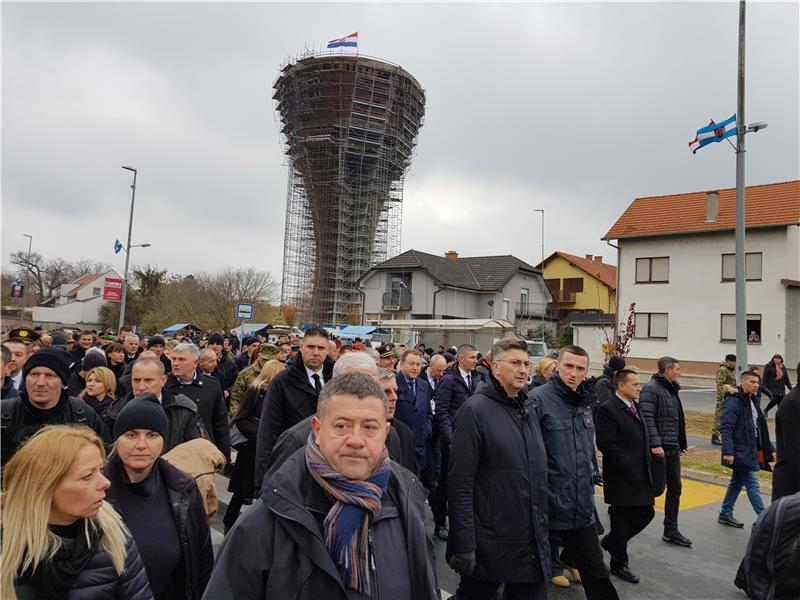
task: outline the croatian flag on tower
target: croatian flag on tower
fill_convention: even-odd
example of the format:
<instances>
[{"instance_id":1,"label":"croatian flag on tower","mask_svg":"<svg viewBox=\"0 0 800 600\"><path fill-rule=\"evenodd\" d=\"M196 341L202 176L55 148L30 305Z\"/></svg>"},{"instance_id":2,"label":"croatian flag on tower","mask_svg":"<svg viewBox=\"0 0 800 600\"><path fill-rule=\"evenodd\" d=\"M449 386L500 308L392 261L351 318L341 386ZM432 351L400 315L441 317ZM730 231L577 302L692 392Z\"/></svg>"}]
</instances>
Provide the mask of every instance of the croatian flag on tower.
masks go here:
<instances>
[{"instance_id":1,"label":"croatian flag on tower","mask_svg":"<svg viewBox=\"0 0 800 600\"><path fill-rule=\"evenodd\" d=\"M688 143L690 148L694 154L701 148L713 142L719 142L726 138L737 135L736 118L735 114L721 123L715 123L712 119L708 125L697 130L695 139Z\"/></svg>"},{"instance_id":2,"label":"croatian flag on tower","mask_svg":"<svg viewBox=\"0 0 800 600\"><path fill-rule=\"evenodd\" d=\"M328 42L327 47L329 49L341 47L357 47L358 43L358 31L345 37L337 39L332 40Z\"/></svg>"}]
</instances>

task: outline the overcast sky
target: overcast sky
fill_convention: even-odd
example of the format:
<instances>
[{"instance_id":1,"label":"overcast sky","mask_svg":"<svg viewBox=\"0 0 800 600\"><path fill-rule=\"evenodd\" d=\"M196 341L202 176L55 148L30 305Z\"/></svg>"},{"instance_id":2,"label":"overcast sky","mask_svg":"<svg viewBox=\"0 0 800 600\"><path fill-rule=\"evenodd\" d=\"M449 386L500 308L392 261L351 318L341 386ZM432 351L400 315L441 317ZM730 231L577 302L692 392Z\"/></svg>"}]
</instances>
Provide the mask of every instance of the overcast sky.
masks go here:
<instances>
[{"instance_id":1,"label":"overcast sky","mask_svg":"<svg viewBox=\"0 0 800 600\"><path fill-rule=\"evenodd\" d=\"M252 264L281 276L287 173L270 89L282 63L308 46L321 49L327 40L359 31L361 53L400 64L417 78L428 94L425 121L405 187L402 246L441 255L450 248L464 255L512 254L537 265L541 255L540 219L534 208L546 209L546 251L600 254L613 263L616 254L600 239L633 198L735 186L735 157L728 143L714 144L693 156L687 147L696 129L736 111L738 3L640 4L97 4L2 3L2 249L4 266L11 251L28 249L23 233L33 234L33 249L48 257L94 258L122 268L125 254L113 255L114 238L126 241L132 174L119 168L123 163L139 168L133 243L152 243L152 248L134 250L132 264L151 263L180 274ZM769 129L747 137L747 184L758 184L800 178L798 3L749 3L747 9L747 71L746 122L769 121Z\"/></svg>"}]
</instances>

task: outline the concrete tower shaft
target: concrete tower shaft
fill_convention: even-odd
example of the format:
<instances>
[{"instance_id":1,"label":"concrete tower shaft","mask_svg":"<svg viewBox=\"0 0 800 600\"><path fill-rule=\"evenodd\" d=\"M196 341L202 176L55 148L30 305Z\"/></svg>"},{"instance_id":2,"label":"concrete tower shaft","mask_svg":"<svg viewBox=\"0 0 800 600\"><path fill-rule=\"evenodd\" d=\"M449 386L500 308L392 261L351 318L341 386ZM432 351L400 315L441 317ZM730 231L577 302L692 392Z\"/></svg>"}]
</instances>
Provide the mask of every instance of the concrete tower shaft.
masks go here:
<instances>
[{"instance_id":1,"label":"concrete tower shaft","mask_svg":"<svg viewBox=\"0 0 800 600\"><path fill-rule=\"evenodd\" d=\"M337 54L305 57L284 66L274 85L274 98L281 123L289 169L283 273L282 304L296 304L301 320L324 324L346 323L360 318L361 297L356 282L373 264L399 253L399 244L404 176L412 158L419 129L423 122L425 98L423 89L411 75L398 66L372 58Z\"/></svg>"}]
</instances>

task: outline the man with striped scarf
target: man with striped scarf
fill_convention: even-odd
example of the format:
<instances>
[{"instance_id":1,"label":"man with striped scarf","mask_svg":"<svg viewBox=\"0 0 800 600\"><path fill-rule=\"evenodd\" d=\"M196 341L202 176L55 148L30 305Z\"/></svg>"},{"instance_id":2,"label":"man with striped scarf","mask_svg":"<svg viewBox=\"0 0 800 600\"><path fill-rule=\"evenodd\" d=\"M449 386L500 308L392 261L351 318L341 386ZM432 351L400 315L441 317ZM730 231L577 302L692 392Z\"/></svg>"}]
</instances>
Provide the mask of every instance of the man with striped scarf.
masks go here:
<instances>
[{"instance_id":1,"label":"man with striped scarf","mask_svg":"<svg viewBox=\"0 0 800 600\"><path fill-rule=\"evenodd\" d=\"M283 598L317 600L393 599L430 600L439 599L431 541L424 526L425 490L414 475L390 459L384 443L389 430L386 396L372 378L359 372L333 377L321 391L307 444L295 452L265 480L260 501L240 517L226 537L204 596L207 600Z\"/></svg>"}]
</instances>

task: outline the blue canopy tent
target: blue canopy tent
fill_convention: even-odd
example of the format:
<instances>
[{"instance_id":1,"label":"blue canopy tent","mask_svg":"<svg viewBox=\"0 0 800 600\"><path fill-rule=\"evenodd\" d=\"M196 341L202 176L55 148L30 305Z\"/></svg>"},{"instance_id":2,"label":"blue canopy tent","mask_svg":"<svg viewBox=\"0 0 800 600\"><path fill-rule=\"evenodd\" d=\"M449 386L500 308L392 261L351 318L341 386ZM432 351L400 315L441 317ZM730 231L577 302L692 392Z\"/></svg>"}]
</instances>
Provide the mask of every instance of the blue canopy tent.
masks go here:
<instances>
[{"instance_id":1,"label":"blue canopy tent","mask_svg":"<svg viewBox=\"0 0 800 600\"><path fill-rule=\"evenodd\" d=\"M180 324L175 324L161 331L164 334L173 334L177 333L180 329L187 329L195 331L201 331L203 330L199 327L190 323L178 323Z\"/></svg>"},{"instance_id":2,"label":"blue canopy tent","mask_svg":"<svg viewBox=\"0 0 800 600\"><path fill-rule=\"evenodd\" d=\"M338 336L343 339L352 339L357 337L364 338L368 338L373 333L377 331L378 327L366 326L347 326L338 332Z\"/></svg>"}]
</instances>

